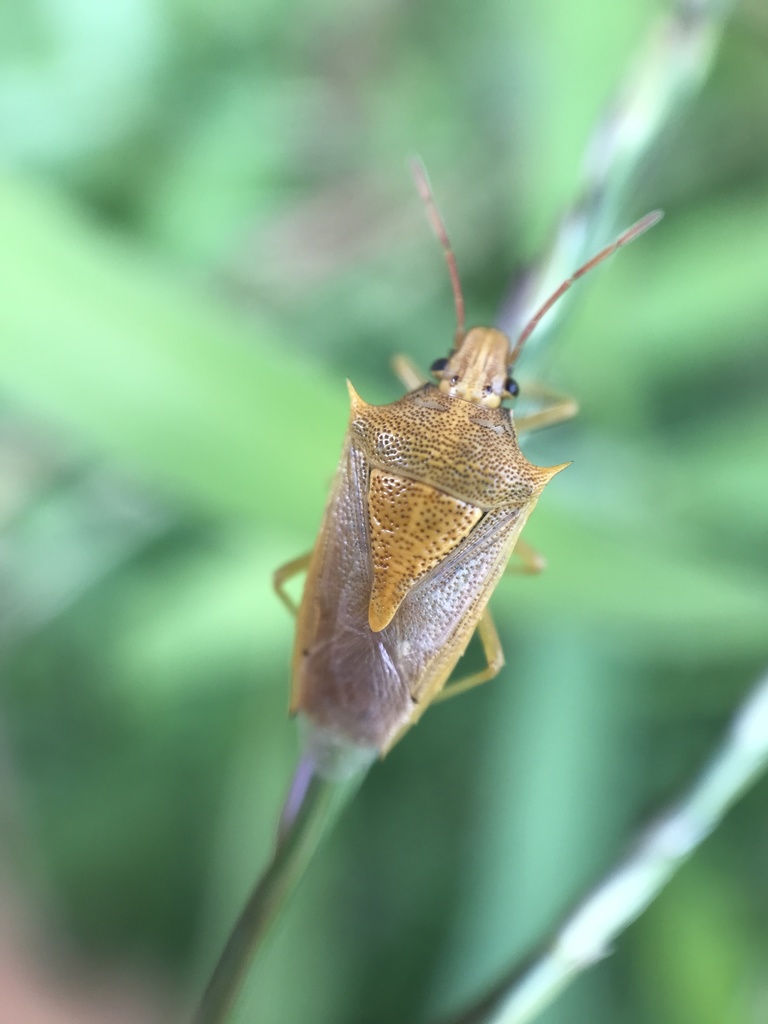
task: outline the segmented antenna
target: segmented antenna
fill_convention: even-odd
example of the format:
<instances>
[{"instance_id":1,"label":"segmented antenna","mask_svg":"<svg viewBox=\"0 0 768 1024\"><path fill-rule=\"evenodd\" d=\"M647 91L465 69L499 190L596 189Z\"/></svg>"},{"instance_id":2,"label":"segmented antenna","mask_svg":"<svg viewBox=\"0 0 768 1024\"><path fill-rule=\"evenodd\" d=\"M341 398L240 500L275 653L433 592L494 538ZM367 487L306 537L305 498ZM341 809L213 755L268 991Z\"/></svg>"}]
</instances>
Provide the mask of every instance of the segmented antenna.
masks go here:
<instances>
[{"instance_id":1,"label":"segmented antenna","mask_svg":"<svg viewBox=\"0 0 768 1024\"><path fill-rule=\"evenodd\" d=\"M456 336L457 340L463 337L465 329L465 308L455 255L448 236L446 228L435 201L429 184L426 170L422 161L418 158L412 158L411 163L411 170L419 195L425 206L434 231L443 249L451 281L456 312L457 324Z\"/></svg>"},{"instance_id":2,"label":"segmented antenna","mask_svg":"<svg viewBox=\"0 0 768 1024\"><path fill-rule=\"evenodd\" d=\"M530 319L519 336L512 350L510 361L510 366L514 363L526 341L543 317L571 286L574 282L622 247L638 237L657 223L663 217L663 211L657 210L646 215L621 234L616 240L604 248L578 269L565 281L555 291L539 308Z\"/></svg>"}]
</instances>

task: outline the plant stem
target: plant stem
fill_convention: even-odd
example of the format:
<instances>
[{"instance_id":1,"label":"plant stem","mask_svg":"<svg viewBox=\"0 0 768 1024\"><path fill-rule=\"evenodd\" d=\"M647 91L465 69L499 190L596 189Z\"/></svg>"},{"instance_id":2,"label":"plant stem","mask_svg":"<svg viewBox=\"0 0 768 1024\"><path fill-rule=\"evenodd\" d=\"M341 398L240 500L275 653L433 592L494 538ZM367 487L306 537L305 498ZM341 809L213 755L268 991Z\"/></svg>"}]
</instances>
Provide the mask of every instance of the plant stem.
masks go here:
<instances>
[{"instance_id":1,"label":"plant stem","mask_svg":"<svg viewBox=\"0 0 768 1024\"><path fill-rule=\"evenodd\" d=\"M768 768L768 672L743 704L721 746L683 800L660 817L628 856L577 908L555 932L545 951L522 969L516 968L492 991L453 1020L453 1024L526 1024L536 1018L577 975L608 955L614 940L645 910L680 867L715 828L732 805Z\"/></svg>"},{"instance_id":2,"label":"plant stem","mask_svg":"<svg viewBox=\"0 0 768 1024\"><path fill-rule=\"evenodd\" d=\"M299 764L283 810L272 859L253 889L228 939L203 995L193 1024L224 1024L229 1020L257 954L279 912L303 875L321 840L360 785L365 774L364 770L341 781L330 781L315 775L311 761L302 760Z\"/></svg>"},{"instance_id":3,"label":"plant stem","mask_svg":"<svg viewBox=\"0 0 768 1024\"><path fill-rule=\"evenodd\" d=\"M552 245L542 261L531 269L522 284L514 287L503 303L496 323L508 336L515 338L532 313L588 255L618 229L617 218L626 215L623 210L628 187L650 148L708 75L732 0L678 0L666 14L656 19L627 76L593 130L587 146L577 198L559 224ZM560 302L549 312L531 340L537 348L567 308L567 302Z\"/></svg>"}]
</instances>

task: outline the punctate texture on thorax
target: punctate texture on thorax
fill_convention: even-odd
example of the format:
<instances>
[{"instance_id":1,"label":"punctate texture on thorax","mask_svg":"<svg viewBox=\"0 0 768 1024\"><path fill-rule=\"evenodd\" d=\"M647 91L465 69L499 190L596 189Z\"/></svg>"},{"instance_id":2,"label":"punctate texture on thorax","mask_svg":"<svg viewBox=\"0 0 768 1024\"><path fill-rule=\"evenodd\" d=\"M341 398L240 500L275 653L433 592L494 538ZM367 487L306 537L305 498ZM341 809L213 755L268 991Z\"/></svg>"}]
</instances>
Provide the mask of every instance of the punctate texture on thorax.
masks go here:
<instances>
[{"instance_id":1,"label":"punctate texture on thorax","mask_svg":"<svg viewBox=\"0 0 768 1024\"><path fill-rule=\"evenodd\" d=\"M519 448L508 409L488 409L444 395L433 384L425 386L386 406L368 406L351 388L352 404L350 431L352 442L363 451L370 465L425 483L485 511L524 504L546 484L552 473L528 462Z\"/></svg>"}]
</instances>

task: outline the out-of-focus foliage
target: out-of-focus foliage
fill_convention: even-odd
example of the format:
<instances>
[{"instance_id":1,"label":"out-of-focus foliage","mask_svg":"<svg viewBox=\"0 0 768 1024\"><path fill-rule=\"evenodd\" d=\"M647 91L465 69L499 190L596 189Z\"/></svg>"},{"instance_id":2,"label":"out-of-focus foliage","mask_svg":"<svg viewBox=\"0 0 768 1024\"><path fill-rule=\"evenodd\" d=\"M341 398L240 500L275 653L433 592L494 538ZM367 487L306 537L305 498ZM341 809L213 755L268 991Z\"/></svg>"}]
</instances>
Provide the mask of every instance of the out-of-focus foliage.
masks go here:
<instances>
[{"instance_id":1,"label":"out-of-focus foliage","mask_svg":"<svg viewBox=\"0 0 768 1024\"><path fill-rule=\"evenodd\" d=\"M451 346L453 311L444 267L408 178L405 158L416 150L426 160L458 254L471 321L488 322L514 278L542 248L575 191L585 140L660 6L656 3L375 3L166 0L8 0L0 10L0 489L3 778L6 867L13 884L93 964L128 964L178 992L198 986L264 856L297 748L286 714L291 623L270 590L271 569L311 546L344 431L347 374L370 402L398 396L387 360L401 350L425 366ZM618 228L653 206L667 209L663 224L585 282L535 371L582 402L581 419L527 441L534 461L575 463L550 486L525 534L550 560L545 576L505 580L493 602L509 662L499 681L432 712L372 774L296 897L252 984L253 1019L265 1024L418 1021L467 997L540 939L549 923L607 868L641 823L690 776L768 653L768 291L765 284L768 243L768 20L759 1L737 7L710 79L692 106L665 133L631 185ZM543 1019L555 1023L747 1024L768 1014L768 786L757 787L651 912Z\"/></svg>"}]
</instances>

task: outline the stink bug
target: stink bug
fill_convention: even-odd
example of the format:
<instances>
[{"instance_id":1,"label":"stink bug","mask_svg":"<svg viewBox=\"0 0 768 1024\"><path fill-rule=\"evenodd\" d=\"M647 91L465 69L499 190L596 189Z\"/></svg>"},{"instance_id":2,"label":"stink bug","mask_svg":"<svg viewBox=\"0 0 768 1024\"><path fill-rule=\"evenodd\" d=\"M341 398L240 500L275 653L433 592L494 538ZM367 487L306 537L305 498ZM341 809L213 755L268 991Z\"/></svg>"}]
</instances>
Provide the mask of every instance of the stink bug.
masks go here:
<instances>
[{"instance_id":1,"label":"stink bug","mask_svg":"<svg viewBox=\"0 0 768 1024\"><path fill-rule=\"evenodd\" d=\"M425 383L409 360L399 356L394 366L409 393L384 407L368 405L348 382L352 413L342 455L314 549L275 572L275 590L297 616L290 711L305 718L307 748L320 774L339 774L339 752L352 750L369 757L386 753L433 701L462 692L497 675L505 661L487 603L515 548L529 571L536 571L543 563L518 539L546 484L569 463L543 468L530 463L519 448L517 433L564 421L578 411L573 400L539 389L544 407L516 422L503 402L519 392L511 372L525 341L545 313L578 278L658 221L661 213L648 214L576 271L534 314L514 344L493 326L465 330L464 307L455 258L421 165L414 167L416 183L445 254L453 288L458 327L452 352L432 365L435 383ZM445 686L476 630L488 662L485 669ZM283 587L287 579L307 568L307 579L298 611Z\"/></svg>"}]
</instances>

